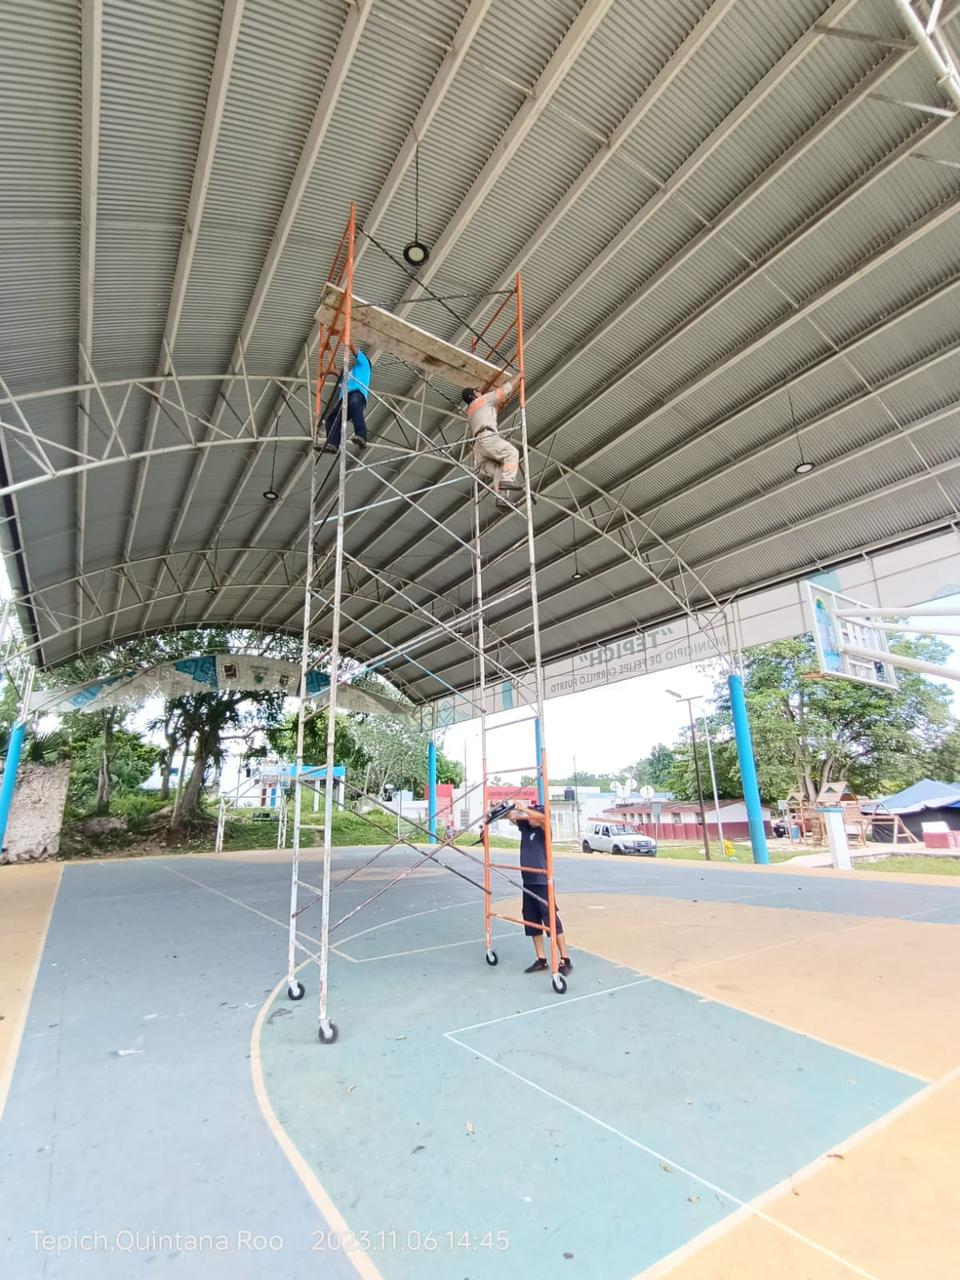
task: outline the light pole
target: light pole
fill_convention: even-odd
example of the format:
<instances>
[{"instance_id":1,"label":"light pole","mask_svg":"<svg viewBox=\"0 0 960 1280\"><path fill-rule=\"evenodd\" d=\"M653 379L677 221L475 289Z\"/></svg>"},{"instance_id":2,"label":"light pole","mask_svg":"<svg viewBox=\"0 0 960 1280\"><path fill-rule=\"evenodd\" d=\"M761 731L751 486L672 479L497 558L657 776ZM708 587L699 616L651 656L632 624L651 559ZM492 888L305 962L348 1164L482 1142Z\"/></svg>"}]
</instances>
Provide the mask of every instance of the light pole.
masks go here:
<instances>
[{"instance_id":1,"label":"light pole","mask_svg":"<svg viewBox=\"0 0 960 1280\"><path fill-rule=\"evenodd\" d=\"M704 804L701 777L697 752L696 729L692 707L692 703L698 699L694 697L685 698L675 691L667 690L678 702L686 702L688 711L698 802L703 834L703 840L706 859L711 861L711 856Z\"/></svg>"},{"instance_id":2,"label":"light pole","mask_svg":"<svg viewBox=\"0 0 960 1280\"><path fill-rule=\"evenodd\" d=\"M721 853L725 853L724 836L720 806L708 720L705 711L703 717L704 734L707 746L710 776L715 805L715 809Z\"/></svg>"}]
</instances>

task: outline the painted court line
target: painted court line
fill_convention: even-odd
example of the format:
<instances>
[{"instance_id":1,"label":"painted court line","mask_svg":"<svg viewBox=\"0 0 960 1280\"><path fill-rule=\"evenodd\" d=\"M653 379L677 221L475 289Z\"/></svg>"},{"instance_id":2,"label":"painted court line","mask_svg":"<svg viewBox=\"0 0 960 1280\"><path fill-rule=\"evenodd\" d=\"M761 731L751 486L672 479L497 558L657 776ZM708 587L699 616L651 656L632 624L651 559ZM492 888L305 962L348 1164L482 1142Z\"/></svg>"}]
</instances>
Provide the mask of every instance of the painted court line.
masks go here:
<instances>
[{"instance_id":1,"label":"painted court line","mask_svg":"<svg viewBox=\"0 0 960 1280\"><path fill-rule=\"evenodd\" d=\"M563 1008L573 1003L655 982L695 995L702 995L680 981L682 975L756 955L785 946L808 942L816 938L837 936L842 933L865 927L864 923L790 939L746 952L701 962L663 973L646 975L630 982L607 987L580 995L554 1001L453 1030L450 1034L454 1035L541 1012ZM703 1000L735 1010L747 1016L822 1044L830 1048L859 1058L916 1080L925 1085L930 1083L929 1078L860 1050L827 1039L805 1029L799 1028L759 1012L743 1009L727 1001L711 996L700 996ZM865 924L878 924L876 918L870 918ZM580 947L589 954L597 954L584 947ZM614 963L601 956L608 963Z\"/></svg>"},{"instance_id":2,"label":"painted court line","mask_svg":"<svg viewBox=\"0 0 960 1280\"><path fill-rule=\"evenodd\" d=\"M256 915L286 932L289 933L289 923L278 919L263 912L255 907L189 876L182 872L165 864L159 863L161 867L172 874L176 875L205 890L228 901L237 906ZM316 946L320 945L319 940L301 930L297 930L297 936L306 940ZM316 955L310 958L316 959Z\"/></svg>"},{"instance_id":3,"label":"painted court line","mask_svg":"<svg viewBox=\"0 0 960 1280\"><path fill-rule=\"evenodd\" d=\"M588 1112L576 1104L549 1090L460 1040L452 1032L445 1032L444 1037L470 1053L608 1132L633 1147L681 1172L708 1190L809 1246L864 1280L880 1280L875 1275L857 1266L831 1250L765 1213L753 1202L746 1202L717 1184L691 1170L668 1155L662 1153Z\"/></svg>"},{"instance_id":4,"label":"painted court line","mask_svg":"<svg viewBox=\"0 0 960 1280\"><path fill-rule=\"evenodd\" d=\"M255 1096L265 1123L293 1168L313 1202L320 1211L333 1233L339 1237L342 1253L350 1262L362 1280L383 1280L382 1274L376 1266L370 1253L363 1250L354 1242L355 1236L315 1172L281 1124L271 1104L264 1080L260 1043L262 1030L268 1011L288 981L286 976L277 983L260 1008L251 1033L250 1048L251 1074ZM297 965L297 972L304 967Z\"/></svg>"},{"instance_id":5,"label":"painted court line","mask_svg":"<svg viewBox=\"0 0 960 1280\"><path fill-rule=\"evenodd\" d=\"M829 1153L823 1154L756 1197L747 1205L700 1233L685 1244L644 1270L635 1280L657 1280L676 1268L681 1262L698 1253L707 1245L726 1234L754 1214L754 1207L768 1204L784 1195L798 1184L807 1180L831 1165L831 1155L844 1155L890 1125L948 1085L960 1078L960 1065L945 1074L841 1142L832 1146Z\"/></svg>"},{"instance_id":6,"label":"painted court line","mask_svg":"<svg viewBox=\"0 0 960 1280\"><path fill-rule=\"evenodd\" d=\"M359 964L382 960L398 958L467 945L483 946L485 942L485 937L469 938L447 943L365 957L352 957L338 950L337 954L347 959ZM514 935L506 933L492 935L491 940L495 941Z\"/></svg>"}]
</instances>

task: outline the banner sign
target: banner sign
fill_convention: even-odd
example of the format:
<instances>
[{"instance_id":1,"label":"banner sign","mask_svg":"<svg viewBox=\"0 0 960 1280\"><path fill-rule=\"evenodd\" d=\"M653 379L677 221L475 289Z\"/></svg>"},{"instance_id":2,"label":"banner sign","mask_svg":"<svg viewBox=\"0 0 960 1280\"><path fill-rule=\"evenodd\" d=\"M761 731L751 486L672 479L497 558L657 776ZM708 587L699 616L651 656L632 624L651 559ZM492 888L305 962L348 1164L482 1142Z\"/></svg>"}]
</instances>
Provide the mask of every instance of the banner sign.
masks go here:
<instances>
[{"instance_id":1,"label":"banner sign","mask_svg":"<svg viewBox=\"0 0 960 1280\"><path fill-rule=\"evenodd\" d=\"M697 662L708 662L743 649L803 634L813 626L802 580L767 589L727 604L720 620L716 612L641 630L609 644L600 645L557 662L544 664L545 698L550 699ZM960 541L950 532L892 549L865 555L837 569L811 578L813 582L871 605L907 606L960 593ZM479 691L475 689L456 695L447 695L420 709L420 725L426 731L473 719L479 715ZM515 680L495 682L487 686L487 715L535 704L535 688L531 673Z\"/></svg>"},{"instance_id":2,"label":"banner sign","mask_svg":"<svg viewBox=\"0 0 960 1280\"><path fill-rule=\"evenodd\" d=\"M296 697L299 691L300 667L298 663L258 655L221 653L194 656L167 662L146 670L132 669L64 689L35 689L31 697L29 707L31 715L97 710L138 704L151 697L173 698L211 692L230 691L253 693L267 691ZM409 719L410 708L386 696L345 684L337 688L338 708L346 711L395 715ZM307 673L307 696L321 703L329 699L329 677L325 672L313 671Z\"/></svg>"}]
</instances>

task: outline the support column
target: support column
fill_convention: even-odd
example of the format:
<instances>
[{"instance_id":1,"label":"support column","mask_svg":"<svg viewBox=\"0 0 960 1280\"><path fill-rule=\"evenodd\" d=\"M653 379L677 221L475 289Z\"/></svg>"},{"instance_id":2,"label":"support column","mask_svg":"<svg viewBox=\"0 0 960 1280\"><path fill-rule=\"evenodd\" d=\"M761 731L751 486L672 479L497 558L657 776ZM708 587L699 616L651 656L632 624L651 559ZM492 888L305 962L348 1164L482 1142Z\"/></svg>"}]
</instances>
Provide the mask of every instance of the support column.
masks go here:
<instances>
[{"instance_id":1,"label":"support column","mask_svg":"<svg viewBox=\"0 0 960 1280\"><path fill-rule=\"evenodd\" d=\"M764 827L749 723L741 675L731 674L728 680L738 758L741 773L754 863L769 864L769 857Z\"/></svg>"},{"instance_id":2,"label":"support column","mask_svg":"<svg viewBox=\"0 0 960 1280\"><path fill-rule=\"evenodd\" d=\"M18 721L12 726L0 788L0 849L3 844L12 804L24 739L26 732L26 724L22 721Z\"/></svg>"},{"instance_id":3,"label":"support column","mask_svg":"<svg viewBox=\"0 0 960 1280\"><path fill-rule=\"evenodd\" d=\"M850 870L852 866L845 824L843 808L839 807L824 807L815 809L817 813L823 815L834 869Z\"/></svg>"},{"instance_id":4,"label":"support column","mask_svg":"<svg viewBox=\"0 0 960 1280\"><path fill-rule=\"evenodd\" d=\"M437 844L437 753L436 744L431 736L428 746L428 815L429 843Z\"/></svg>"},{"instance_id":5,"label":"support column","mask_svg":"<svg viewBox=\"0 0 960 1280\"><path fill-rule=\"evenodd\" d=\"M537 765L537 779L538 801L541 807L544 803L545 781L542 768L543 756L543 749L541 720L538 716L534 721L535 741L535 757Z\"/></svg>"}]
</instances>

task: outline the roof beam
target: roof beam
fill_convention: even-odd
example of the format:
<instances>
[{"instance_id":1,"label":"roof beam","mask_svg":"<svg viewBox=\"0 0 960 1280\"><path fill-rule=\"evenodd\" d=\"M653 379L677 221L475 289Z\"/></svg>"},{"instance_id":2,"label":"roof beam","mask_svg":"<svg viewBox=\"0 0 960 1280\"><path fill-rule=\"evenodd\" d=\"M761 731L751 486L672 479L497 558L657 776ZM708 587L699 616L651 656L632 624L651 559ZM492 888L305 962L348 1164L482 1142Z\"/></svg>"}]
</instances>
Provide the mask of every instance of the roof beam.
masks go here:
<instances>
[{"instance_id":1,"label":"roof beam","mask_svg":"<svg viewBox=\"0 0 960 1280\"><path fill-rule=\"evenodd\" d=\"M434 276L550 101L569 69L611 8L613 0L584 0L582 8L538 78L533 90L520 108L472 185L432 251L429 263L419 274L425 284ZM365 229L373 229L383 216L415 151L418 138L433 118L489 6L477 4L470 6L424 104L365 223ZM316 342L317 329L315 323L307 340L305 358L296 367L301 374ZM397 314L406 314L408 305L398 308Z\"/></svg>"},{"instance_id":2,"label":"roof beam","mask_svg":"<svg viewBox=\"0 0 960 1280\"><path fill-rule=\"evenodd\" d=\"M700 431L695 436L686 438L675 447L675 452L700 445L705 437L723 428L772 400L837 358L845 358L874 338L892 330L898 324L913 317L916 313L955 289L960 281L956 277L931 290L919 300L909 303L876 323L836 350L830 352L803 370L782 380ZM923 372L944 357L955 353L960 343L910 367L878 387L869 388L837 406L808 425L824 422L894 386L900 381ZM634 513L623 513L622 518L628 520L631 515L640 520L653 519L664 503L685 496L688 490L686 485L672 491L665 499L658 498L655 507ZM536 536L543 537L559 527L575 513L566 512L551 524L541 526ZM516 552L511 548L486 562L488 572ZM538 559L538 570L542 571L570 556L568 552L548 560ZM644 467L624 477L620 490L623 495L634 478L650 467ZM505 589L521 580L528 572L524 566L517 575L500 582ZM696 480L691 487L695 489L720 474L714 469ZM578 552L582 555L585 549L598 540L595 535L578 542ZM455 557L447 556L433 564L431 573ZM741 457L732 461L728 470L749 460ZM653 465L669 461L669 455L660 455ZM452 591L461 586L460 582L454 582L443 588ZM539 457L544 457L541 447L534 447L532 452ZM591 490L604 491L590 482ZM611 502L623 501L609 495Z\"/></svg>"},{"instance_id":3,"label":"roof beam","mask_svg":"<svg viewBox=\"0 0 960 1280\"><path fill-rule=\"evenodd\" d=\"M397 194L416 151L419 140L430 126L472 43L494 0L471 0L427 94L365 220L363 229L371 234L375 233ZM239 497L256 468L262 450L256 449L251 452L237 485L235 496ZM355 252L355 266L360 262L369 246L369 240L362 239ZM276 417L282 406L282 396L278 396L271 408L267 421ZM310 348L310 343L299 369L305 374ZM229 518L229 509L220 518Z\"/></svg>"},{"instance_id":4,"label":"roof beam","mask_svg":"<svg viewBox=\"0 0 960 1280\"><path fill-rule=\"evenodd\" d=\"M630 221L525 334L527 348L566 309L606 266L613 264L626 243L641 231L666 200L675 195L731 134L749 112L757 108L784 80L801 57L817 44L809 30L771 68L756 85L700 144L651 198L645 201ZM679 265L679 259L701 245L713 233L716 225L723 225L791 164L828 128L839 122L843 115L835 108L774 162L758 179L737 196L714 223L709 224L661 268L661 273ZM542 387L564 372L570 361L582 354L582 345L570 348L564 357L557 361L551 373L527 394L528 407ZM844 100L848 109L859 100L866 88L883 78L878 76L854 87ZM840 16L852 7L856 0L835 0L829 11L830 16ZM630 302L630 307L638 305L650 286L649 281ZM882 65L889 71L907 54L900 54ZM377 541L375 536L364 544L364 552ZM466 330L461 330L457 336L462 338Z\"/></svg>"},{"instance_id":5,"label":"roof beam","mask_svg":"<svg viewBox=\"0 0 960 1280\"><path fill-rule=\"evenodd\" d=\"M605 18L614 0L584 0L580 11L541 72L531 92L519 109L434 246L427 264L417 275L423 285L429 284L497 182L548 105L567 73ZM410 310L411 302L397 308L397 314L404 315ZM424 290L414 292L414 297L424 296Z\"/></svg>"},{"instance_id":6,"label":"roof beam","mask_svg":"<svg viewBox=\"0 0 960 1280\"><path fill-rule=\"evenodd\" d=\"M169 374L173 368L173 358L211 178L244 11L245 0L223 0L218 40L210 80L191 187L157 365L159 374ZM160 414L159 401L154 401L149 412L143 439L144 456L138 469L133 498L123 542L123 556L128 559L132 551L147 481L150 456L155 444ZM165 393L165 382L158 387L161 395Z\"/></svg>"},{"instance_id":7,"label":"roof beam","mask_svg":"<svg viewBox=\"0 0 960 1280\"><path fill-rule=\"evenodd\" d=\"M90 364L92 357L95 277L102 71L102 32L103 0L83 0L81 19L81 133L80 282L78 341L78 368L80 380L92 375ZM79 580L83 573L85 542L87 485L86 470L77 474L75 486L75 565ZM85 456L89 451L90 391L80 392L77 407L77 442L79 451ZM82 616L82 597L78 586L77 599L78 612ZM78 644L83 642L79 633Z\"/></svg>"},{"instance_id":8,"label":"roof beam","mask_svg":"<svg viewBox=\"0 0 960 1280\"><path fill-rule=\"evenodd\" d=\"M234 372L244 366L247 346L255 328L284 250L287 244L359 43L372 9L372 0L351 0L332 61L320 91L311 123L267 252L236 339L229 367ZM167 545L175 545L188 513L205 465L205 454L199 453L185 488L185 497L178 507L167 536ZM214 427L218 425L225 411L227 396L221 387L219 407L212 419ZM252 422L250 444L257 445L256 424Z\"/></svg>"},{"instance_id":9,"label":"roof beam","mask_svg":"<svg viewBox=\"0 0 960 1280\"><path fill-rule=\"evenodd\" d=\"M858 266L840 280L819 290L801 305L791 307L783 316L682 384L647 414L608 443L599 447L591 445L568 463L574 469L588 461L592 463L623 447L623 437L641 426L647 427L669 409L675 408L719 373L727 371L833 299L960 211L959 197L930 213L882 247L862 260ZM699 446L704 436L729 421L729 416L686 436L654 459L625 475L620 483L625 488L652 465L659 466L688 449ZM562 420L535 442L539 450L566 425L588 409L595 409L597 398L617 386L649 357L644 356L629 369L619 373L574 412ZM930 299L924 298L921 303L903 308L855 339L855 345ZM738 416L797 379L788 379L772 391L764 393L736 411ZM817 365L828 362L849 348L849 344L843 344L822 357ZM549 492L561 478L546 479L539 492ZM807 235L820 221L814 217L802 232ZM409 542L394 550L399 558L413 543ZM365 544L365 550L376 543L378 535ZM937 123L926 127L934 130L945 126ZM798 377L806 376L811 370L806 369ZM902 148L895 155L902 159ZM448 556L434 566L443 565ZM939 286L938 292L949 286ZM836 203L829 210L835 212Z\"/></svg>"}]
</instances>

